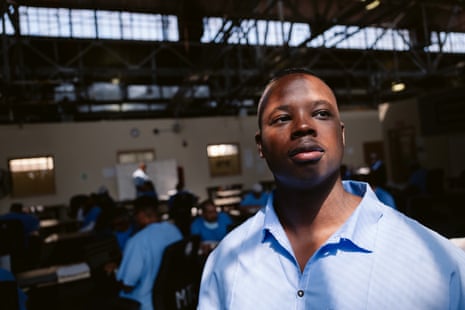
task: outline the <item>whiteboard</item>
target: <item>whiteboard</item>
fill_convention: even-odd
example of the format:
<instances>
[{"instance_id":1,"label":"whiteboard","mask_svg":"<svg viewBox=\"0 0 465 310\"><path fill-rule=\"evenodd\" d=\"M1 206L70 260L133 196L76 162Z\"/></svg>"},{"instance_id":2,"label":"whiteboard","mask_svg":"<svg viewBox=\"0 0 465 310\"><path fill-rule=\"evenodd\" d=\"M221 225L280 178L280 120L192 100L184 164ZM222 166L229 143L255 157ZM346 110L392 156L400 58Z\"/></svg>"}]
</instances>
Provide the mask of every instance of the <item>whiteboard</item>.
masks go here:
<instances>
[{"instance_id":1,"label":"whiteboard","mask_svg":"<svg viewBox=\"0 0 465 310\"><path fill-rule=\"evenodd\" d=\"M166 160L158 160L146 163L147 167L146 171L154 184L160 200L165 200L169 198L169 193L175 189L178 182L177 167L177 163L175 159L168 159ZM116 167L116 175L117 181L118 199L121 201L128 200L132 200L136 198L136 193L132 178L132 174L138 167L139 163L130 163L128 164L118 164Z\"/></svg>"}]
</instances>

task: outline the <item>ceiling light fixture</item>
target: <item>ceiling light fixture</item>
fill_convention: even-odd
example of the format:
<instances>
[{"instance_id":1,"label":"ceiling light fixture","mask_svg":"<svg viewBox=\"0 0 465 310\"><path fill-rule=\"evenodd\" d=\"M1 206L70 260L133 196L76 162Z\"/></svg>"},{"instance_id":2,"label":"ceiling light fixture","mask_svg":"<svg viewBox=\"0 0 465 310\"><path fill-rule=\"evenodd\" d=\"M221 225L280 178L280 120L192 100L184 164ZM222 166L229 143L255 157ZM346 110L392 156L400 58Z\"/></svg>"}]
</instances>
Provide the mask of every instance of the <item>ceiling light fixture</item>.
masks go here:
<instances>
[{"instance_id":1,"label":"ceiling light fixture","mask_svg":"<svg viewBox=\"0 0 465 310\"><path fill-rule=\"evenodd\" d=\"M392 92L400 92L404 90L405 90L406 86L405 83L398 81L392 83L391 88Z\"/></svg>"},{"instance_id":2,"label":"ceiling light fixture","mask_svg":"<svg viewBox=\"0 0 465 310\"><path fill-rule=\"evenodd\" d=\"M370 10L372 10L379 6L381 3L381 1L379 0L373 0L375 1L370 1L366 4L365 9L369 11ZM363 2L365 2L364 0Z\"/></svg>"}]
</instances>

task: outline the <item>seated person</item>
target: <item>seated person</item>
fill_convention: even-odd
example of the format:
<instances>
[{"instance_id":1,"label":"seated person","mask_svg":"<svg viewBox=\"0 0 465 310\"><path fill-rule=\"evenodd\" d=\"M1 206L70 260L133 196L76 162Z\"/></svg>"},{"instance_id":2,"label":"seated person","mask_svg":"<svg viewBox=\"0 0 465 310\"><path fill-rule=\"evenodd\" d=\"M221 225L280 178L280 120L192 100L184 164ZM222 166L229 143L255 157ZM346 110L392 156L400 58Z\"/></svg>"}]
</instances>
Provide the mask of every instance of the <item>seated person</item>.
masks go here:
<instances>
[{"instance_id":1,"label":"seated person","mask_svg":"<svg viewBox=\"0 0 465 310\"><path fill-rule=\"evenodd\" d=\"M121 251L123 252L126 244L130 237L132 237L136 232L136 228L132 220L128 211L124 207L120 207L115 209L112 215L112 221L111 219L113 233L116 238Z\"/></svg>"},{"instance_id":2,"label":"seated person","mask_svg":"<svg viewBox=\"0 0 465 310\"><path fill-rule=\"evenodd\" d=\"M190 227L192 220L192 209L197 205L198 199L196 195L185 189L183 183L178 183L176 187L177 191L175 194L170 196L168 201L169 215L170 218L181 231L183 236L187 237L190 233Z\"/></svg>"},{"instance_id":3,"label":"seated person","mask_svg":"<svg viewBox=\"0 0 465 310\"><path fill-rule=\"evenodd\" d=\"M141 229L132 237L127 242L123 254L122 260L116 275L116 278L119 283L121 288L120 297L135 300L141 304L140 310L153 310L152 297L152 289L160 267L164 251L166 247L175 242L181 240L183 236L177 227L168 221L161 221L158 209L158 203L157 199L150 197L138 197L134 203L134 218L137 224Z\"/></svg>"},{"instance_id":4,"label":"seated person","mask_svg":"<svg viewBox=\"0 0 465 310\"><path fill-rule=\"evenodd\" d=\"M244 215L250 215L256 213L261 207L265 206L269 197L269 193L263 190L263 186L259 183L255 183L252 187L252 191L246 194L241 201L239 207L239 211Z\"/></svg>"},{"instance_id":5,"label":"seated person","mask_svg":"<svg viewBox=\"0 0 465 310\"><path fill-rule=\"evenodd\" d=\"M40 222L38 218L31 214L25 212L22 203L12 203L10 207L10 211L4 215L0 216L1 219L18 219L22 222L23 226L24 232L28 235L35 232L39 230L40 226Z\"/></svg>"},{"instance_id":6,"label":"seated person","mask_svg":"<svg viewBox=\"0 0 465 310\"><path fill-rule=\"evenodd\" d=\"M40 222L39 218L32 214L27 213L24 211L22 203L12 203L9 212L5 214L0 216L0 220L18 220L22 223L24 236L25 248L27 248L29 244L29 240L32 235L37 235L40 228Z\"/></svg>"},{"instance_id":7,"label":"seated person","mask_svg":"<svg viewBox=\"0 0 465 310\"><path fill-rule=\"evenodd\" d=\"M230 216L224 212L218 212L216 206L212 200L208 199L200 203L199 207L201 211L201 215L194 219L191 225L191 229L190 230L192 235L199 235L202 243L202 247L204 251L208 252L228 233L229 229L233 222ZM208 249L203 247L210 247Z\"/></svg>"},{"instance_id":8,"label":"seated person","mask_svg":"<svg viewBox=\"0 0 465 310\"><path fill-rule=\"evenodd\" d=\"M102 213L102 208L98 205L98 201L96 195L97 194L91 194L88 198L83 208L78 213L78 219L82 218L82 222L81 227L79 230L81 232L88 232L93 230L101 213Z\"/></svg>"},{"instance_id":9,"label":"seated person","mask_svg":"<svg viewBox=\"0 0 465 310\"><path fill-rule=\"evenodd\" d=\"M190 201L190 205L194 206L197 204L198 200L198 196L189 191L190 190L185 189L183 182L179 182L176 186L176 193L170 196L168 200L168 205L170 209L173 205L174 201L176 197L183 196L189 197Z\"/></svg>"},{"instance_id":10,"label":"seated person","mask_svg":"<svg viewBox=\"0 0 465 310\"><path fill-rule=\"evenodd\" d=\"M158 199L158 195L154 185L152 181L150 180L146 181L139 187L138 197L142 196L146 196Z\"/></svg>"}]
</instances>

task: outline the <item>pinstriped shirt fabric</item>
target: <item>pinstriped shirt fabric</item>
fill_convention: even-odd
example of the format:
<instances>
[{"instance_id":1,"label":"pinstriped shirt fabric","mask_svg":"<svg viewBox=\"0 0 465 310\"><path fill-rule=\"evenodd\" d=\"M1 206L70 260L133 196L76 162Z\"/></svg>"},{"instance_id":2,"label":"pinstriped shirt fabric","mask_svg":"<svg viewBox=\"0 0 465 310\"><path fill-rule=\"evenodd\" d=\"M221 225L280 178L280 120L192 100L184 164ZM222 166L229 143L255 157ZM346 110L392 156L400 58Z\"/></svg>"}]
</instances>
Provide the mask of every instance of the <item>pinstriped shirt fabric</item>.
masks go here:
<instances>
[{"instance_id":1,"label":"pinstriped shirt fabric","mask_svg":"<svg viewBox=\"0 0 465 310\"><path fill-rule=\"evenodd\" d=\"M255 309L296 309L409 309L465 309L465 253L448 240L395 210L382 204L366 183L350 181L344 181L345 190L364 197L359 206L343 226L329 238L311 258L301 273L288 239L274 211L271 197L266 207L226 236L209 256L203 272L198 308L202 310L236 309L240 310Z\"/></svg>"}]
</instances>

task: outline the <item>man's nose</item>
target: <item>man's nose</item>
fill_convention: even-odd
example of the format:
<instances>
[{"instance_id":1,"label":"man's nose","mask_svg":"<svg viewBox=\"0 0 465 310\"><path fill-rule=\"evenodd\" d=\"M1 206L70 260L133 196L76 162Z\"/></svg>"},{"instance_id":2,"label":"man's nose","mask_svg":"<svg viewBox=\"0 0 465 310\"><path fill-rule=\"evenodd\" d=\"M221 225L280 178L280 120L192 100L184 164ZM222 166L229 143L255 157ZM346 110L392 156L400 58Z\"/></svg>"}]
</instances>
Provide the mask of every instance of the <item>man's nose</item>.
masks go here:
<instances>
[{"instance_id":1,"label":"man's nose","mask_svg":"<svg viewBox=\"0 0 465 310\"><path fill-rule=\"evenodd\" d=\"M300 116L294 118L294 125L292 129L291 138L294 138L293 139L308 135L314 135L316 134L316 130L314 125L314 121L312 117L308 115L298 115Z\"/></svg>"}]
</instances>

